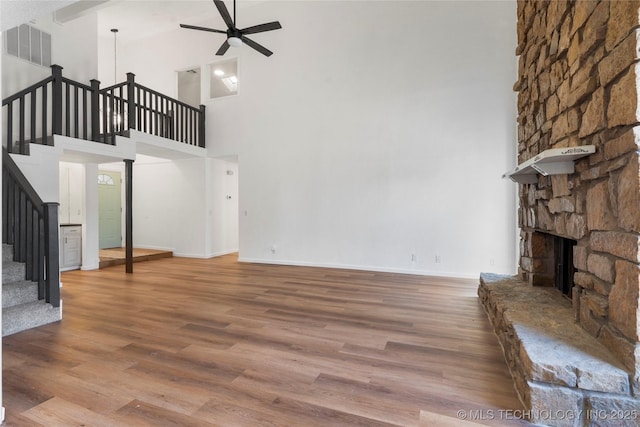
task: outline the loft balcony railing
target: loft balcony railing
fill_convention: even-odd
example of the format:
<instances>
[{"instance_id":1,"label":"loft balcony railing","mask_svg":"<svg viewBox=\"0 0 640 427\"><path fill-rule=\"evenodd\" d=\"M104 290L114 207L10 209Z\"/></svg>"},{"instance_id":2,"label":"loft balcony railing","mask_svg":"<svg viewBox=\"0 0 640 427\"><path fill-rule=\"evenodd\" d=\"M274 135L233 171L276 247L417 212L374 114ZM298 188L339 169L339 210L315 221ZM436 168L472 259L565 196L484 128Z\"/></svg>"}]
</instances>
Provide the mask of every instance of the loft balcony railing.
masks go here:
<instances>
[{"instance_id":1,"label":"loft balcony railing","mask_svg":"<svg viewBox=\"0 0 640 427\"><path fill-rule=\"evenodd\" d=\"M205 106L194 107L136 83L134 73L128 73L126 82L103 88L98 80L91 80L90 85L85 85L62 76L62 66L51 65L52 75L41 81L3 100L4 144L9 153L29 155L29 143L53 145L53 135L60 135L114 145L117 136L128 136L131 129L194 146L205 147Z\"/></svg>"}]
</instances>

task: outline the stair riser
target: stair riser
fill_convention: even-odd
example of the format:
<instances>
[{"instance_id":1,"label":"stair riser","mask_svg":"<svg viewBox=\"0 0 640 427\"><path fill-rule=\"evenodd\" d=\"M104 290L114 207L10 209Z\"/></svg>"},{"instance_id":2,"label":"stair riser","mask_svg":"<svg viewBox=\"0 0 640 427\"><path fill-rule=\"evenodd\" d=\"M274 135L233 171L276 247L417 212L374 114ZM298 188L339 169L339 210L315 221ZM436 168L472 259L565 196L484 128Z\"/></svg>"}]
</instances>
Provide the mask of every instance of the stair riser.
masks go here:
<instances>
[{"instance_id":1,"label":"stair riser","mask_svg":"<svg viewBox=\"0 0 640 427\"><path fill-rule=\"evenodd\" d=\"M3 262L2 269L2 284L16 282L25 280L25 264L21 263L11 262Z\"/></svg>"},{"instance_id":2,"label":"stair riser","mask_svg":"<svg viewBox=\"0 0 640 427\"><path fill-rule=\"evenodd\" d=\"M38 291L36 282L23 281L21 282L10 284L4 284L2 288L2 307L5 308L36 301L38 300Z\"/></svg>"},{"instance_id":3,"label":"stair riser","mask_svg":"<svg viewBox=\"0 0 640 427\"><path fill-rule=\"evenodd\" d=\"M3 263L9 262L13 261L13 245L3 244L2 247L2 257Z\"/></svg>"},{"instance_id":4,"label":"stair riser","mask_svg":"<svg viewBox=\"0 0 640 427\"><path fill-rule=\"evenodd\" d=\"M62 318L61 311L61 307L56 308L44 302L37 302L16 306L3 310L2 315L2 335L5 336L58 321Z\"/></svg>"},{"instance_id":5,"label":"stair riser","mask_svg":"<svg viewBox=\"0 0 640 427\"><path fill-rule=\"evenodd\" d=\"M25 281L25 263L13 262L13 246L3 244L2 251L2 335L5 336L61 320L62 312L62 307L54 307L50 304L38 300L38 291L37 282Z\"/></svg>"}]
</instances>

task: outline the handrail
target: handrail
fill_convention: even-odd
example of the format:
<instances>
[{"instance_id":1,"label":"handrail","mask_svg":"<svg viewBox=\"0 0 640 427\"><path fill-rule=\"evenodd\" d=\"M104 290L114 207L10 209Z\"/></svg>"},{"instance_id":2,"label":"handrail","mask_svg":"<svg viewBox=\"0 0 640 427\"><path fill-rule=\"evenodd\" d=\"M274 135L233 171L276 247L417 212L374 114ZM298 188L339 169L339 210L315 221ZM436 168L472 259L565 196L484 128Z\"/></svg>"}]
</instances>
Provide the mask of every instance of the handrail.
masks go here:
<instances>
[{"instance_id":1,"label":"handrail","mask_svg":"<svg viewBox=\"0 0 640 427\"><path fill-rule=\"evenodd\" d=\"M80 88L90 91L92 90L91 86L81 83L65 77L62 77L62 81L65 83L71 84L72 85L77 86Z\"/></svg>"},{"instance_id":2,"label":"handrail","mask_svg":"<svg viewBox=\"0 0 640 427\"><path fill-rule=\"evenodd\" d=\"M100 90L101 93L113 90L118 88L123 87L127 85L127 82L120 82L122 83L117 83L108 87L102 88Z\"/></svg>"},{"instance_id":3,"label":"handrail","mask_svg":"<svg viewBox=\"0 0 640 427\"><path fill-rule=\"evenodd\" d=\"M3 146L3 170L7 170L16 182L16 184L20 186L28 198L33 204L35 209L41 214L43 213L42 205L44 203L36 191L23 174L17 165L10 156L7 150Z\"/></svg>"},{"instance_id":4,"label":"handrail","mask_svg":"<svg viewBox=\"0 0 640 427\"><path fill-rule=\"evenodd\" d=\"M20 98L38 88L43 87L49 83L53 81L53 76L50 76L22 90L17 93L6 98L2 102L2 107Z\"/></svg>"},{"instance_id":5,"label":"handrail","mask_svg":"<svg viewBox=\"0 0 640 427\"><path fill-rule=\"evenodd\" d=\"M55 307L60 307L59 256L58 229L58 203L44 203L10 156L7 150L3 146L2 219L3 243L10 244L14 246L14 261L25 263L25 280L37 281L38 287L38 299L44 300Z\"/></svg>"},{"instance_id":6,"label":"handrail","mask_svg":"<svg viewBox=\"0 0 640 427\"><path fill-rule=\"evenodd\" d=\"M135 83L134 86L141 89L146 91L154 95L162 97L167 99L171 99L173 103L174 103L183 107L199 112L199 108L193 106L184 102L170 97L152 89L150 89L138 83Z\"/></svg>"}]
</instances>

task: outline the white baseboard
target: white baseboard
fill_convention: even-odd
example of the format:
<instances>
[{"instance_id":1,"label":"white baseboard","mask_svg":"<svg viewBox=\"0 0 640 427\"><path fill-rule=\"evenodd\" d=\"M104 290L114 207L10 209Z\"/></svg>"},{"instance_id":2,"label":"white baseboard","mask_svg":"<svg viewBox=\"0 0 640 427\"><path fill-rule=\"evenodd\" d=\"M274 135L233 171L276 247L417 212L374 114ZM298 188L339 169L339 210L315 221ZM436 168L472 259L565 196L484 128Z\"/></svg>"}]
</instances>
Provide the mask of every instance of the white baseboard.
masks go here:
<instances>
[{"instance_id":1,"label":"white baseboard","mask_svg":"<svg viewBox=\"0 0 640 427\"><path fill-rule=\"evenodd\" d=\"M174 249L165 247L149 245L141 245L135 244L133 248L140 249L156 250L163 251L167 251L174 252Z\"/></svg>"},{"instance_id":2,"label":"white baseboard","mask_svg":"<svg viewBox=\"0 0 640 427\"><path fill-rule=\"evenodd\" d=\"M232 250L217 252L215 252L207 254L197 254L179 253L175 253L174 251L174 256L179 257L193 258L202 259L208 259L217 257L230 254L236 253L238 252L237 248L236 250Z\"/></svg>"},{"instance_id":3,"label":"white baseboard","mask_svg":"<svg viewBox=\"0 0 640 427\"><path fill-rule=\"evenodd\" d=\"M84 264L79 268L82 270L95 270L99 269L99 264Z\"/></svg>"},{"instance_id":4,"label":"white baseboard","mask_svg":"<svg viewBox=\"0 0 640 427\"><path fill-rule=\"evenodd\" d=\"M368 266L333 263L322 263L301 261L281 260L264 259L239 257L237 261L247 263L255 263L279 265L285 265L298 266L328 268L345 269L364 271L394 273L436 277L455 278L474 279L478 279L480 274L473 274L452 272L434 271L427 270L405 269L389 267Z\"/></svg>"},{"instance_id":5,"label":"white baseboard","mask_svg":"<svg viewBox=\"0 0 640 427\"><path fill-rule=\"evenodd\" d=\"M212 253L209 257L210 258L212 258L227 255L237 253L239 252L238 249L232 249L234 250L230 250Z\"/></svg>"}]
</instances>

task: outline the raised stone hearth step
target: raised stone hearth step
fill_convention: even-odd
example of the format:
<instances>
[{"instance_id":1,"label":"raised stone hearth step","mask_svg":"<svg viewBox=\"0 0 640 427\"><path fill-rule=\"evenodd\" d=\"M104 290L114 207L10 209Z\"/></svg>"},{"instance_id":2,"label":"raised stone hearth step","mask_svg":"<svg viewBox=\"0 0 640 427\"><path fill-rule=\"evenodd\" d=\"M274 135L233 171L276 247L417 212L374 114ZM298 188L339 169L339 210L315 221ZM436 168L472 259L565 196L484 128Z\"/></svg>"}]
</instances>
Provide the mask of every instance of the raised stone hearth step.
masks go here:
<instances>
[{"instance_id":1,"label":"raised stone hearth step","mask_svg":"<svg viewBox=\"0 0 640 427\"><path fill-rule=\"evenodd\" d=\"M556 426L577 426L604 425L597 420L589 419L590 414L598 414L595 410L614 407L619 409L640 412L640 400L635 398L630 380L630 374L618 360L595 338L590 335L575 322L574 310L570 301L554 288L533 287L510 276L503 276L482 273L480 280L479 296L500 341L518 393L526 408L531 411L533 423ZM552 420L535 417L547 411L563 411L573 416ZM640 416L621 421L617 426L636 426L640 421Z\"/></svg>"}]
</instances>

